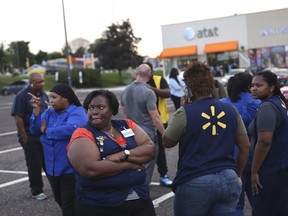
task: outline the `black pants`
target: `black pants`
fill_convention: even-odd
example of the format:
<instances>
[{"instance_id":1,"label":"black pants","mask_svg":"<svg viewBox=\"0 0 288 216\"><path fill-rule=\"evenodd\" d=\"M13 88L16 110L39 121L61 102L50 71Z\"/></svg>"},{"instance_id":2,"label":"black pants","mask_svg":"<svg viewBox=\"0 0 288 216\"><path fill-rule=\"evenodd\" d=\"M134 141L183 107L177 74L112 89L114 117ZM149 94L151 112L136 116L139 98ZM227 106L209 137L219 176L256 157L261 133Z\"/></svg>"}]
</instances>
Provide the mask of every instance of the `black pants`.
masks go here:
<instances>
[{"instance_id":1,"label":"black pants","mask_svg":"<svg viewBox=\"0 0 288 216\"><path fill-rule=\"evenodd\" d=\"M43 192L42 170L42 167L45 172L46 171L44 159L44 157L42 145L40 141L40 137L36 136L29 136L28 139L27 143L25 144L22 138L19 139L19 143L20 143L24 151L25 158L28 171L28 176L32 195L36 195Z\"/></svg>"},{"instance_id":2,"label":"black pants","mask_svg":"<svg viewBox=\"0 0 288 216\"><path fill-rule=\"evenodd\" d=\"M146 200L140 199L136 199L138 200L125 201L122 205L114 207L115 206L91 206L82 204L77 201L76 201L75 205L76 205L77 216L130 216L156 216L155 210L152 202L151 199Z\"/></svg>"},{"instance_id":3,"label":"black pants","mask_svg":"<svg viewBox=\"0 0 288 216\"><path fill-rule=\"evenodd\" d=\"M173 101L175 109L176 110L180 107L181 103L181 97L178 97L174 95L171 95L171 100Z\"/></svg>"},{"instance_id":4,"label":"black pants","mask_svg":"<svg viewBox=\"0 0 288 216\"><path fill-rule=\"evenodd\" d=\"M76 214L74 203L75 197L75 175L76 174L73 173L69 174L64 174L60 176L52 176L47 174L47 177L51 186L53 193L54 198L57 203L60 207L62 211L62 215L65 216L75 216Z\"/></svg>"},{"instance_id":5,"label":"black pants","mask_svg":"<svg viewBox=\"0 0 288 216\"><path fill-rule=\"evenodd\" d=\"M157 130L158 148L158 152L157 161L156 161L159 174L160 174L160 177L163 177L168 171L166 157L165 149L163 145L162 137L161 133ZM162 125L165 127L163 128L167 128L167 123Z\"/></svg>"},{"instance_id":6,"label":"black pants","mask_svg":"<svg viewBox=\"0 0 288 216\"><path fill-rule=\"evenodd\" d=\"M260 188L259 193L253 196L253 205L252 216L288 216L288 204L287 206L288 200L288 169L284 169L272 174L259 174L259 178L262 188Z\"/></svg>"}]
</instances>

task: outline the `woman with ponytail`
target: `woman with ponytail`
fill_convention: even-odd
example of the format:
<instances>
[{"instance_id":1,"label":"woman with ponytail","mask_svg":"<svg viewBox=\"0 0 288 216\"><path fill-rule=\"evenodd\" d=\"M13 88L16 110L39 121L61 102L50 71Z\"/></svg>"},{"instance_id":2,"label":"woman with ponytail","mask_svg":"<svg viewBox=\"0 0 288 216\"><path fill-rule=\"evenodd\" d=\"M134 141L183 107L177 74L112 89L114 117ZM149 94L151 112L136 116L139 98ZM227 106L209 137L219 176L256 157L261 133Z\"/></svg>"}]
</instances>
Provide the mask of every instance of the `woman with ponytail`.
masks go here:
<instances>
[{"instance_id":1,"label":"woman with ponytail","mask_svg":"<svg viewBox=\"0 0 288 216\"><path fill-rule=\"evenodd\" d=\"M250 123L254 118L256 114L258 108L261 101L253 98L251 95L250 91L252 79L253 77L248 73L238 73L229 79L227 86L228 97L220 99L220 101L233 105L237 109L240 114L245 125L247 132ZM235 216L244 216L245 194L246 193L248 199L251 206L253 207L252 201L253 195L252 197L251 180L251 167L253 158L253 154L251 148L249 152L249 157L247 163L241 179L242 181L242 190L236 209ZM235 160L238 152L238 148L235 144L234 152L234 156ZM249 139L250 141L250 136L248 132Z\"/></svg>"},{"instance_id":2,"label":"woman with ponytail","mask_svg":"<svg viewBox=\"0 0 288 216\"><path fill-rule=\"evenodd\" d=\"M270 71L260 71L253 78L251 88L252 97L262 100L255 118L251 123L249 127L249 131L253 139L254 149L254 153L251 174L253 197L253 207L252 216L284 216L288 215L288 159L288 122L287 109L285 104L283 101L284 97L277 82L277 76Z\"/></svg>"}]
</instances>

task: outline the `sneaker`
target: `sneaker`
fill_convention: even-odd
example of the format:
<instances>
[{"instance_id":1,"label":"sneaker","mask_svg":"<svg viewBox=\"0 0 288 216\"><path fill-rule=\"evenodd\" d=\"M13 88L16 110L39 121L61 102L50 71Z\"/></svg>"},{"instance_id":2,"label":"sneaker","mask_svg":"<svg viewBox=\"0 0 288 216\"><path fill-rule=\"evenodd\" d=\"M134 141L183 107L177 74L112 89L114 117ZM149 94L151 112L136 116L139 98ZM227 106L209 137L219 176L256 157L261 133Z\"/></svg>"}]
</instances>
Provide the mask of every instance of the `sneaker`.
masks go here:
<instances>
[{"instance_id":1,"label":"sneaker","mask_svg":"<svg viewBox=\"0 0 288 216\"><path fill-rule=\"evenodd\" d=\"M170 187L171 186L173 182L170 180L168 175L166 173L163 178L162 176L160 179L160 185L167 187Z\"/></svg>"},{"instance_id":2,"label":"sneaker","mask_svg":"<svg viewBox=\"0 0 288 216\"><path fill-rule=\"evenodd\" d=\"M33 195L31 196L37 200L41 200L39 201L47 199L47 195L44 193L39 193L41 194Z\"/></svg>"}]
</instances>

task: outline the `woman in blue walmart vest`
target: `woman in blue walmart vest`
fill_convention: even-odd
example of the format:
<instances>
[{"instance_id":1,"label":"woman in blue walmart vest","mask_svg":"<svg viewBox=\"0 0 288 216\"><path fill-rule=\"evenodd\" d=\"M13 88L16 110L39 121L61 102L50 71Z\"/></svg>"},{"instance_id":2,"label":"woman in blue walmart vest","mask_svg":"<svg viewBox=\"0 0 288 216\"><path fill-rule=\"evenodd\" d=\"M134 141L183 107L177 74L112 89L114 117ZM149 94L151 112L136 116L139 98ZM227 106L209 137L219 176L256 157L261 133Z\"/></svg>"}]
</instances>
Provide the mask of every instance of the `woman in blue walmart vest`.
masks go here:
<instances>
[{"instance_id":1,"label":"woman in blue walmart vest","mask_svg":"<svg viewBox=\"0 0 288 216\"><path fill-rule=\"evenodd\" d=\"M254 154L251 173L252 185L252 189L254 193L253 200L253 207L252 216L288 216L288 119L286 106L282 99L284 98L277 83L277 76L268 70L263 72L259 72L253 77L251 89L251 93L253 97L262 101L257 112L256 117L251 123L249 127L249 132L253 138L254 150Z\"/></svg>"},{"instance_id":2,"label":"woman in blue walmart vest","mask_svg":"<svg viewBox=\"0 0 288 216\"><path fill-rule=\"evenodd\" d=\"M63 216L75 216L76 212L74 207L75 191L75 176L74 171L69 162L67 156L66 147L69 142L72 135L76 128L83 126L87 121L87 116L85 111L72 88L65 84L59 83L54 86L50 91L50 101L51 108L47 109L41 116L39 106L41 103L39 98L32 96L31 103L33 109L33 113L30 119L30 132L33 134L42 134L40 139L43 146L47 177L52 188L54 199L61 208Z\"/></svg>"},{"instance_id":3,"label":"woman in blue walmart vest","mask_svg":"<svg viewBox=\"0 0 288 216\"><path fill-rule=\"evenodd\" d=\"M137 125L132 121L128 119L124 120L111 120L112 116L118 113L119 104L115 95L111 92L107 90L97 90L88 94L84 102L84 106L88 113L88 123L82 128L77 129L74 133L68 146L67 147L69 159L76 172L76 207L77 215L82 216L92 216L96 215L115 216L154 216L155 212L149 192L149 185L145 184L146 174L143 164L152 160L155 156L155 146L146 133Z\"/></svg>"},{"instance_id":4,"label":"woman in blue walmart vest","mask_svg":"<svg viewBox=\"0 0 288 216\"><path fill-rule=\"evenodd\" d=\"M168 148L175 147L179 141L179 151L178 168L175 179L173 181L172 188L175 193L174 206L174 210L175 216L201 216L205 215L209 216L216 215L234 216L236 207L241 191L241 177L248 158L250 144L244 124L239 113L232 105L221 102L215 99L211 96L214 86L214 80L209 66L205 63L197 62L187 68L184 74L184 80L189 91L194 94L190 97L191 103L188 103L188 97L186 97L186 105L182 106L176 111L163 136L164 146ZM233 156L235 141L239 149L237 159L237 165Z\"/></svg>"},{"instance_id":5,"label":"woman in blue walmart vest","mask_svg":"<svg viewBox=\"0 0 288 216\"><path fill-rule=\"evenodd\" d=\"M248 130L249 125L254 118L256 114L258 108L261 101L253 98L250 92L251 84L253 76L246 72L244 73L239 73L235 75L228 80L227 89L229 97L220 99L220 101L233 105L238 111L241 116L243 121L245 125L246 130ZM253 207L252 199L253 200L251 181L251 168L253 157L252 149L250 148L248 161L242 176L242 190L236 209L235 216L244 216L245 195L246 193L249 203ZM236 158L238 152L238 148L236 144L235 147L234 158Z\"/></svg>"}]
</instances>

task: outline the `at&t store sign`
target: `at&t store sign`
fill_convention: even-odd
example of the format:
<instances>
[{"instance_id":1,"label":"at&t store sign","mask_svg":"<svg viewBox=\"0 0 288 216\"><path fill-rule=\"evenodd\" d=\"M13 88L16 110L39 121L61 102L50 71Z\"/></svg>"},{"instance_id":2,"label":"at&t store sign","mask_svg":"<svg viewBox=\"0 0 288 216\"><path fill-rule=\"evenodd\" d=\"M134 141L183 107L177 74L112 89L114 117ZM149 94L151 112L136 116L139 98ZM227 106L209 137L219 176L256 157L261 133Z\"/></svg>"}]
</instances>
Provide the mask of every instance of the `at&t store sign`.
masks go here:
<instances>
[{"instance_id":1,"label":"at&t store sign","mask_svg":"<svg viewBox=\"0 0 288 216\"><path fill-rule=\"evenodd\" d=\"M210 28L204 28L200 30L196 30L191 27L187 27L185 30L183 35L186 40L192 40L196 38L200 39L204 38L217 37L219 36L219 34L218 32L219 28L215 26L216 27Z\"/></svg>"}]
</instances>

